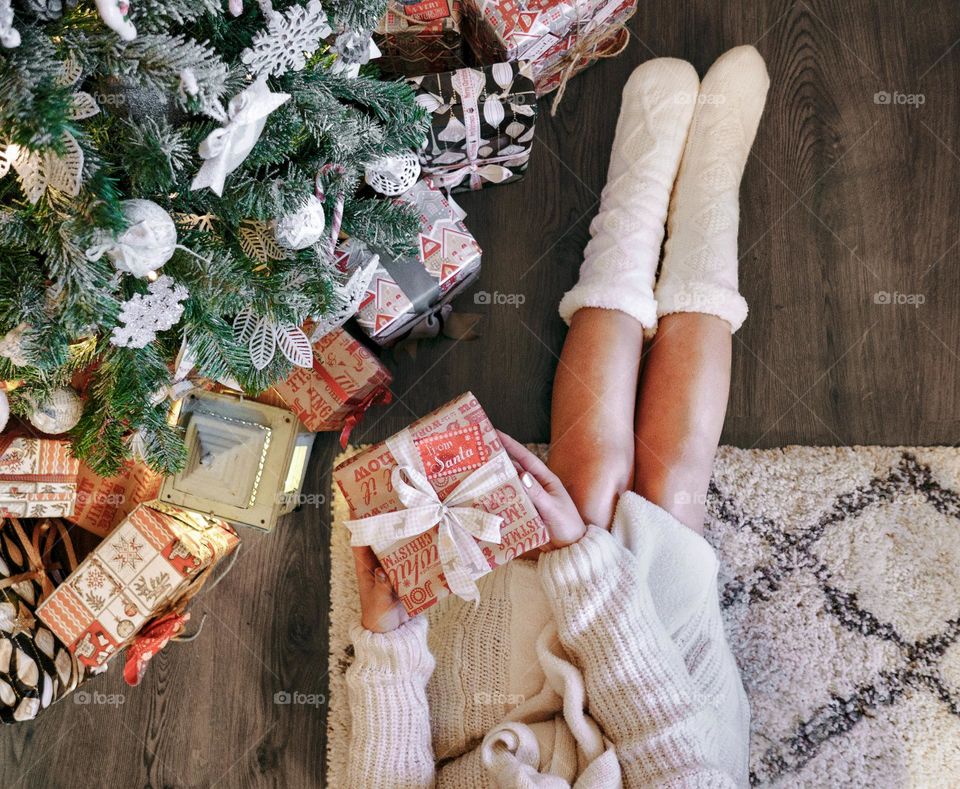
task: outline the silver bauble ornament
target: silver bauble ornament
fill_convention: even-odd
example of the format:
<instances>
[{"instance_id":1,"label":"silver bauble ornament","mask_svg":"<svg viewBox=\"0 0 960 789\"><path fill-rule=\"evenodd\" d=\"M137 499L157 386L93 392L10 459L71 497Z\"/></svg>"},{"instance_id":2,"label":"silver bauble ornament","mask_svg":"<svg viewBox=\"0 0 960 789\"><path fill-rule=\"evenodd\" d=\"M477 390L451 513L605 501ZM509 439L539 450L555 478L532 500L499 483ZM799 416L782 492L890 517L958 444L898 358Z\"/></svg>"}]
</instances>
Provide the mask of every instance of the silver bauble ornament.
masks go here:
<instances>
[{"instance_id":1,"label":"silver bauble ornament","mask_svg":"<svg viewBox=\"0 0 960 789\"><path fill-rule=\"evenodd\" d=\"M412 187L416 183L421 171L421 166L417 155L413 153L383 157L367 164L365 168L365 182L382 195L393 197L402 194Z\"/></svg>"},{"instance_id":2,"label":"silver bauble ornament","mask_svg":"<svg viewBox=\"0 0 960 789\"><path fill-rule=\"evenodd\" d=\"M311 195L308 200L300 209L289 215L276 220L274 231L275 237L278 243L285 248L292 250L299 250L304 249L316 243L322 238L325 227L325 215L323 202L315 196Z\"/></svg>"},{"instance_id":3,"label":"silver bauble ornament","mask_svg":"<svg viewBox=\"0 0 960 789\"><path fill-rule=\"evenodd\" d=\"M10 413L8 396L4 390L0 388L0 433L4 430L8 422Z\"/></svg>"},{"instance_id":4,"label":"silver bauble ornament","mask_svg":"<svg viewBox=\"0 0 960 789\"><path fill-rule=\"evenodd\" d=\"M49 434L59 434L70 430L77 424L82 414L83 406L82 400L76 392L68 388L63 388L52 391L47 399L41 403L28 396L28 400L33 408L28 418L31 424L41 432Z\"/></svg>"},{"instance_id":5,"label":"silver bauble ornament","mask_svg":"<svg viewBox=\"0 0 960 789\"><path fill-rule=\"evenodd\" d=\"M152 201L140 199L129 199L122 202L124 215L131 225L112 242L106 245L105 253L118 271L129 273L137 277L145 277L157 271L173 256L177 242L177 233L174 221L164 209Z\"/></svg>"}]
</instances>

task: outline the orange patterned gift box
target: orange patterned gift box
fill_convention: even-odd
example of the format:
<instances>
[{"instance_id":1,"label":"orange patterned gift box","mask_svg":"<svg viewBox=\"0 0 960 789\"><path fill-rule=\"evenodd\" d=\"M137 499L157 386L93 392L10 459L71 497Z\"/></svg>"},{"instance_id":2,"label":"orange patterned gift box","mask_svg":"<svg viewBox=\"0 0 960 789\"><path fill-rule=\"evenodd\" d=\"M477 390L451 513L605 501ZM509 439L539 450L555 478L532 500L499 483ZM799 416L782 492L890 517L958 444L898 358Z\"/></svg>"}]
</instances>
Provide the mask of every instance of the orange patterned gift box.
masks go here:
<instances>
[{"instance_id":1,"label":"orange patterned gift box","mask_svg":"<svg viewBox=\"0 0 960 789\"><path fill-rule=\"evenodd\" d=\"M66 517L73 513L75 505L79 462L71 457L69 441L56 439L6 435L0 437L0 516L19 517Z\"/></svg>"},{"instance_id":2,"label":"orange patterned gift box","mask_svg":"<svg viewBox=\"0 0 960 789\"><path fill-rule=\"evenodd\" d=\"M317 340L313 345L314 363L312 368L298 368L283 382L274 386L271 391L278 395L284 406L293 412L310 431L326 431L346 429L344 438L371 404L389 402L392 376L375 355L342 329L336 329Z\"/></svg>"},{"instance_id":3,"label":"orange patterned gift box","mask_svg":"<svg viewBox=\"0 0 960 789\"><path fill-rule=\"evenodd\" d=\"M140 505L89 554L77 568L36 610L36 614L85 666L101 667L135 638L148 621L173 610L193 594L219 560L233 551L239 543L236 532L223 521L155 502L149 506Z\"/></svg>"},{"instance_id":4,"label":"orange patterned gift box","mask_svg":"<svg viewBox=\"0 0 960 789\"><path fill-rule=\"evenodd\" d=\"M86 530L101 537L106 537L137 505L157 499L164 477L141 462L129 461L120 473L112 477L101 477L82 462L79 469L76 506L73 514L67 519Z\"/></svg>"},{"instance_id":5,"label":"orange patterned gift box","mask_svg":"<svg viewBox=\"0 0 960 789\"><path fill-rule=\"evenodd\" d=\"M336 468L333 475L349 506L352 519L346 523L353 545L371 545L408 612L414 616L452 593L469 600L479 599L475 579L548 541L547 530L522 484L491 422L474 396L468 392L419 420L400 433L349 458Z\"/></svg>"}]
</instances>

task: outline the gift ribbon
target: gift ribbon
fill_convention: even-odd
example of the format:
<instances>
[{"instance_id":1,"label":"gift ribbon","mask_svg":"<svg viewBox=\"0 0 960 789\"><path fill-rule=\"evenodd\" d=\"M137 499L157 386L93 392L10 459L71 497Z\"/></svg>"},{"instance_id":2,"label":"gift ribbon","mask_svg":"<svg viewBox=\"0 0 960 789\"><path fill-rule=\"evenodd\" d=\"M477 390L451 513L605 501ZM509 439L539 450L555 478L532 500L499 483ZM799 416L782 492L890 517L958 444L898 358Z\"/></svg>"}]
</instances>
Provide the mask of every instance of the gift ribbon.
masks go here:
<instances>
[{"instance_id":1,"label":"gift ribbon","mask_svg":"<svg viewBox=\"0 0 960 789\"><path fill-rule=\"evenodd\" d=\"M490 568L477 540L500 544L503 518L473 506L479 498L496 490L512 478L517 480L517 472L505 452L500 452L466 477L442 500L427 478L421 457L409 430L404 430L387 440L386 445L398 464L391 472L392 485L403 507L394 512L382 513L344 522L351 533L351 546L369 545L378 553L397 542L422 534L434 526L438 526L438 555L450 592L470 602L479 603L479 591L475 579Z\"/></svg>"},{"instance_id":2,"label":"gift ribbon","mask_svg":"<svg viewBox=\"0 0 960 789\"><path fill-rule=\"evenodd\" d=\"M497 184L502 183L514 175L511 170L501 164L519 165L529 158L529 151L524 153L490 158L482 160L471 160L465 165L448 165L432 166L426 170L434 184L441 188L449 189L459 185L469 174L471 190L478 190L482 188L484 181Z\"/></svg>"},{"instance_id":3,"label":"gift ribbon","mask_svg":"<svg viewBox=\"0 0 960 789\"><path fill-rule=\"evenodd\" d=\"M347 446L351 433L363 418L366 412L371 406L379 404L386 405L391 403L393 398L392 392L386 384L377 387L362 399L346 418L345 422L340 435L340 445L344 450Z\"/></svg>"}]
</instances>

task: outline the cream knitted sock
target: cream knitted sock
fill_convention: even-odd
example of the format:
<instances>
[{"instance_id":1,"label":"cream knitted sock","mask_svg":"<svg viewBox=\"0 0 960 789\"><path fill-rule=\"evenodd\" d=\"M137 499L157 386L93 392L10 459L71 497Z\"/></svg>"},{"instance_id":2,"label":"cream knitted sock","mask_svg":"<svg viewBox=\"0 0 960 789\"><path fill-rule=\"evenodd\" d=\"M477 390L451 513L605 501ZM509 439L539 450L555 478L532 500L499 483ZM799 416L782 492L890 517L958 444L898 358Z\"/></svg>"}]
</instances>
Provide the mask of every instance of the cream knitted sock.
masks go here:
<instances>
[{"instance_id":1,"label":"cream knitted sock","mask_svg":"<svg viewBox=\"0 0 960 789\"><path fill-rule=\"evenodd\" d=\"M698 78L692 66L684 61L668 58L646 61L634 71L625 87L608 172L608 179L602 193L600 211L591 223L591 239L586 248L578 282L561 300L559 314L568 324L578 309L585 306L619 310L632 316L648 329L656 325L656 305L653 295L653 286L664 234L664 227L670 196L698 93Z\"/></svg>"},{"instance_id":2,"label":"cream knitted sock","mask_svg":"<svg viewBox=\"0 0 960 789\"><path fill-rule=\"evenodd\" d=\"M738 191L743 172L764 105L769 80L763 59L752 46L739 46L725 53L711 67L702 82L670 207L668 233L661 273L656 287L657 317L678 312L697 312L715 315L727 321L734 332L747 317L747 304L739 292L737 242L739 219Z\"/></svg>"}]
</instances>

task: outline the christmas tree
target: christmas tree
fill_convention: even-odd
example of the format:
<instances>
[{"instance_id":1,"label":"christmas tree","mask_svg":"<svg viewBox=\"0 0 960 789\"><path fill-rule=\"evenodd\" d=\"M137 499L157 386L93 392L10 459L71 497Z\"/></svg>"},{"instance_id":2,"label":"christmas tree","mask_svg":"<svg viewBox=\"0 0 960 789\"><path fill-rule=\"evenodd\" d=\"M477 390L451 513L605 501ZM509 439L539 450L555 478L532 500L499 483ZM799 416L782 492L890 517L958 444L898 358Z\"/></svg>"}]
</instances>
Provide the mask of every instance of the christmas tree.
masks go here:
<instances>
[{"instance_id":1,"label":"christmas tree","mask_svg":"<svg viewBox=\"0 0 960 789\"><path fill-rule=\"evenodd\" d=\"M71 433L75 453L102 474L113 473L134 452L159 471L172 472L184 463L181 433L168 422L171 393L186 370L204 381L231 379L253 394L285 376L311 351L299 327L339 309L333 253L339 231L390 253L410 252L419 223L415 215L363 187L365 165L419 146L427 124L407 85L378 78L370 36L387 0L311 0L298 3L204 0L101 0L0 0L0 382L7 382L10 411L54 432L71 422L70 409L83 412ZM66 387L82 379L82 403Z\"/></svg>"}]
</instances>

